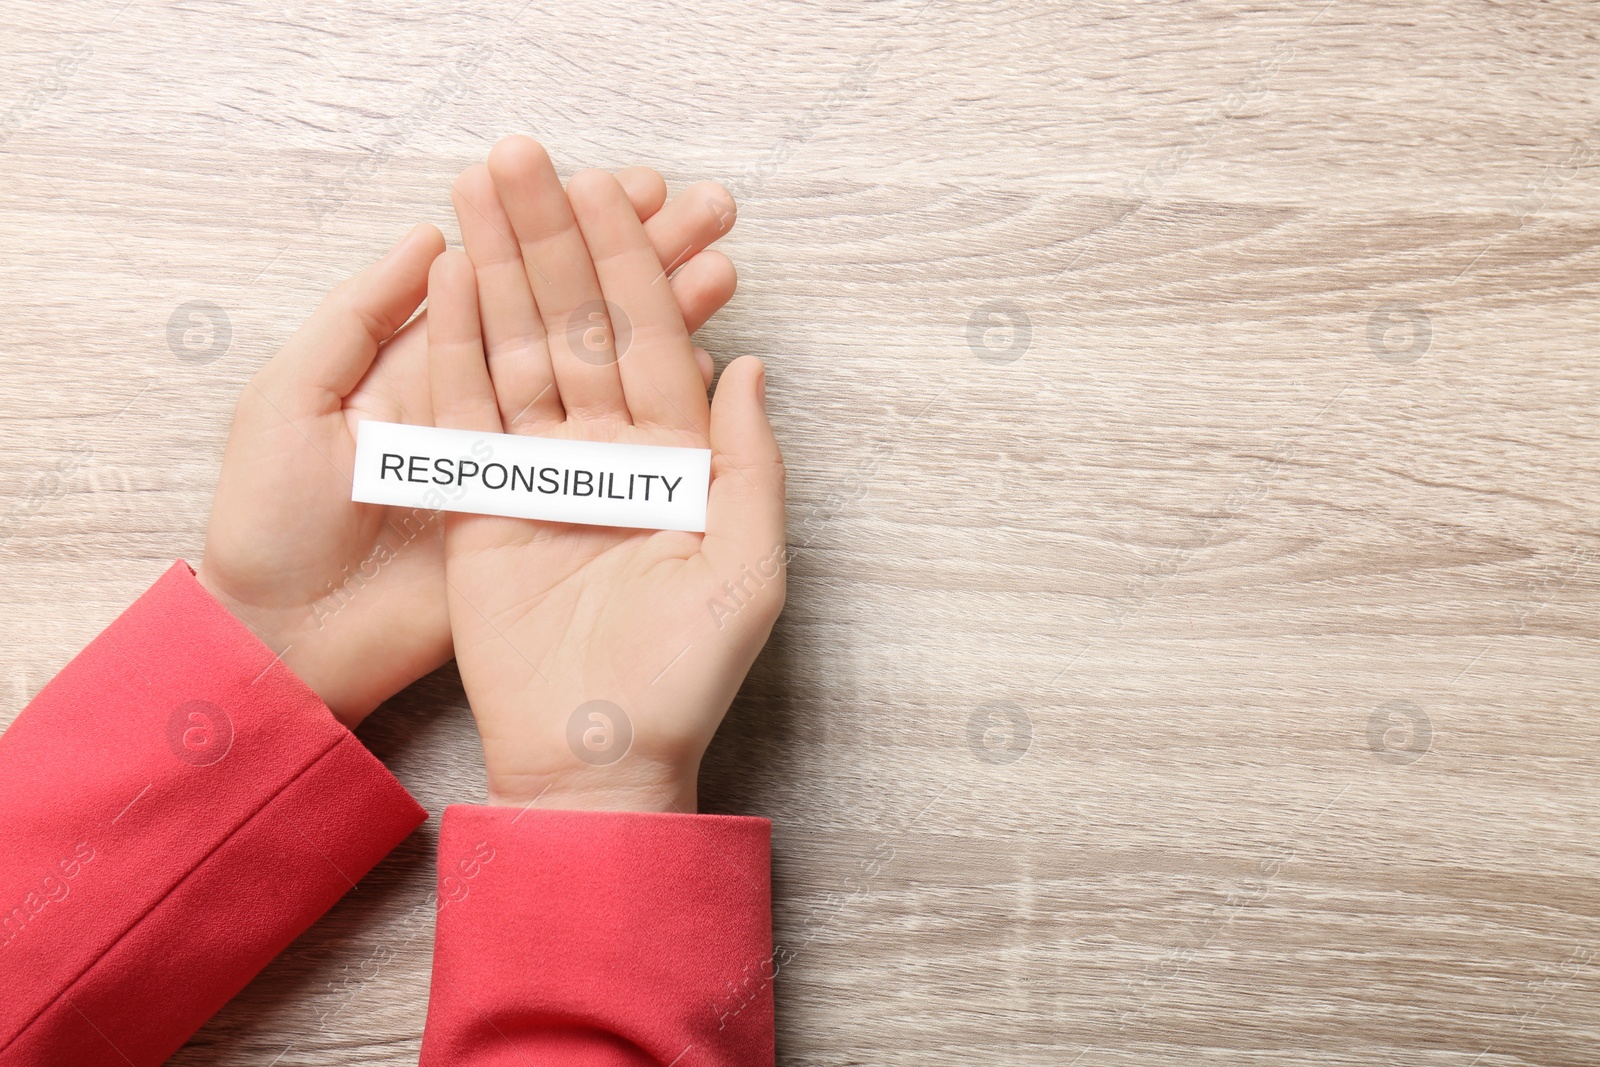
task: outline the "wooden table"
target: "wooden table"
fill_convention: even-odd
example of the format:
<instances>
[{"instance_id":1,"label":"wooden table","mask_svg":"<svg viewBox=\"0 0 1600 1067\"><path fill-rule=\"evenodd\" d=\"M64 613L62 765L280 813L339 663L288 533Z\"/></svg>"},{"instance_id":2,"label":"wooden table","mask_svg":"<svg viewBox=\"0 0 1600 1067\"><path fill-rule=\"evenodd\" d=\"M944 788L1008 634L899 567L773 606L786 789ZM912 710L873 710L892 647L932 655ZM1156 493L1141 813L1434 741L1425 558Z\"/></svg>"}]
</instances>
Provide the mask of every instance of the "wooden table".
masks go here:
<instances>
[{"instance_id":1,"label":"wooden table","mask_svg":"<svg viewBox=\"0 0 1600 1067\"><path fill-rule=\"evenodd\" d=\"M0 399L4 675L3 723L177 556L196 561L234 396L325 291L420 219L454 232L448 183L508 131L539 136L564 170L652 162L677 186L717 176L738 195L740 295L700 336L718 359L760 353L790 471L790 605L706 761L705 807L774 819L780 1063L796 1065L1589 1065L1600 1061L1600 719L1595 708L1600 496L1600 35L1589 3L1068 3L931 0L824 4L448 3L392 12L372 3L21 4L8 7L0 112L5 337ZM434 822L421 830L196 1035L177 1065L415 1063L427 997ZM446 668L375 714L362 736L431 811L482 794L480 755L457 675Z\"/></svg>"}]
</instances>

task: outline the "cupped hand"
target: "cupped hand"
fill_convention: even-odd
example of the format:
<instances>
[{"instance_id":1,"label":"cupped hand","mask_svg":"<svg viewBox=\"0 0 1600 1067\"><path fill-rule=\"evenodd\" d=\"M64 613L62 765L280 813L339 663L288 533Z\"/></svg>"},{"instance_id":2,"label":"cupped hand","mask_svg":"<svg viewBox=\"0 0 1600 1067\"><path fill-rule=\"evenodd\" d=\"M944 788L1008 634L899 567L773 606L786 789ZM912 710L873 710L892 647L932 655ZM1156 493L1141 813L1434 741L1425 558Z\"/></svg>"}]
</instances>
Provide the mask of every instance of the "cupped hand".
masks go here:
<instances>
[{"instance_id":1,"label":"cupped hand","mask_svg":"<svg viewBox=\"0 0 1600 1067\"><path fill-rule=\"evenodd\" d=\"M445 247L438 229L424 224L411 231L382 260L335 288L284 348L255 375L238 400L197 576L203 586L268 645L352 728L386 698L450 659L451 638L444 592L441 526L432 512L351 502L356 426L364 419L431 425L425 316L410 320L425 296L429 266ZM733 220L704 211L702 189L666 203L664 181L648 168L631 168L615 176L661 265L679 267L667 287L696 328L728 299L733 287L717 271L720 254L702 250L726 232ZM505 210L494 200L479 205L492 217ZM470 186L481 166L463 176L462 186Z\"/></svg>"},{"instance_id":2,"label":"cupped hand","mask_svg":"<svg viewBox=\"0 0 1600 1067\"><path fill-rule=\"evenodd\" d=\"M456 656L484 747L490 803L552 807L694 811L699 760L780 611L784 598L784 467L765 409L765 368L751 356L725 368L711 404L680 304L663 280L663 265L618 179L601 171L580 171L563 190L537 144L519 138L496 146L487 173L505 206L521 259L485 257L463 221L468 254L447 252L434 262L430 276L428 333L434 416L439 427L713 450L706 533L609 528L465 514L445 515L446 585Z\"/></svg>"}]
</instances>

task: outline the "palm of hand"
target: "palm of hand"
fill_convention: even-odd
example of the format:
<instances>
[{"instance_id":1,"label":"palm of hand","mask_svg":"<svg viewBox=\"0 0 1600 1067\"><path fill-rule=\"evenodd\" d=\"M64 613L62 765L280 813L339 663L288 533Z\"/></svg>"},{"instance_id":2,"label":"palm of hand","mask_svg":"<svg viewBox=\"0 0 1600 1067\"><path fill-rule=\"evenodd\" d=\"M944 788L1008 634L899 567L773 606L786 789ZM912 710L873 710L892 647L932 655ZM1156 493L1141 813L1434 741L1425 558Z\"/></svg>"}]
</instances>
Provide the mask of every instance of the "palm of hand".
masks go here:
<instances>
[{"instance_id":1,"label":"palm of hand","mask_svg":"<svg viewBox=\"0 0 1600 1067\"><path fill-rule=\"evenodd\" d=\"M677 531L631 530L469 515L447 517L450 588L458 659L473 707L492 710L478 718L488 774L496 799L520 803L541 796L558 805L580 791L592 792L604 767L603 792L620 807L665 796L670 807L693 808L676 778L681 768L697 763L749 662L759 646L731 649L707 603L726 597L717 574L700 551L704 535ZM610 436L631 443L705 447L672 434L625 432ZM541 434L554 437L583 436L583 425L562 424ZM493 709L520 709L520 714L493 714Z\"/></svg>"}]
</instances>

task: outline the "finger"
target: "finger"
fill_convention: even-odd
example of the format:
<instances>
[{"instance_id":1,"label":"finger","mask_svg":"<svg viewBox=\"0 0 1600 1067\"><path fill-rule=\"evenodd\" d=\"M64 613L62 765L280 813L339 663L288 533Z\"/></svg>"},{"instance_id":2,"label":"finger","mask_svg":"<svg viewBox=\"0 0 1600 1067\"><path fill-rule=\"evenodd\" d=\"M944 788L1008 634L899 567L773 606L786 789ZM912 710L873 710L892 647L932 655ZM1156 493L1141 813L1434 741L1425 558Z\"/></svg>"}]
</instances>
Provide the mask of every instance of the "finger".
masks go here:
<instances>
[{"instance_id":1,"label":"finger","mask_svg":"<svg viewBox=\"0 0 1600 1067\"><path fill-rule=\"evenodd\" d=\"M471 167L458 178L451 193L466 249L474 263L481 299L480 311L487 359L504 426L510 433L559 421L563 415L541 323L512 227L486 166ZM687 190L651 236L664 267L683 252L722 235L719 220L731 220L721 187L707 181ZM698 252L673 274L670 282L691 333L730 299L737 280L731 262L719 253ZM662 209L667 193L665 181L653 168L629 167L615 174L642 222ZM687 222L700 226L700 233L689 233ZM708 355L701 369L704 377L711 366Z\"/></svg>"},{"instance_id":2,"label":"finger","mask_svg":"<svg viewBox=\"0 0 1600 1067\"><path fill-rule=\"evenodd\" d=\"M356 387L370 366L380 344L398 331L421 304L427 288L430 263L444 250L444 240L437 228L423 223L410 231L381 260L334 288L273 361L277 370L296 383L344 398Z\"/></svg>"},{"instance_id":3,"label":"finger","mask_svg":"<svg viewBox=\"0 0 1600 1067\"><path fill-rule=\"evenodd\" d=\"M430 381L435 425L446 428L499 432L502 427L483 349L478 310L478 299L473 265L466 253L451 251L437 258L429 274L428 340Z\"/></svg>"},{"instance_id":4,"label":"finger","mask_svg":"<svg viewBox=\"0 0 1600 1067\"><path fill-rule=\"evenodd\" d=\"M696 331L731 299L737 287L737 272L731 260L717 250L707 250L699 253L684 264L668 281L683 318L686 330L691 334Z\"/></svg>"},{"instance_id":5,"label":"finger","mask_svg":"<svg viewBox=\"0 0 1600 1067\"><path fill-rule=\"evenodd\" d=\"M636 425L671 427L704 435L709 415L703 383L696 368L684 320L652 245L615 178L602 170L586 170L569 179L567 194L608 305L615 305L625 320L612 323L617 336L618 367L630 417Z\"/></svg>"},{"instance_id":6,"label":"finger","mask_svg":"<svg viewBox=\"0 0 1600 1067\"><path fill-rule=\"evenodd\" d=\"M730 364L722 373L711 410L712 478L708 500L706 526L701 552L719 576L731 577L747 566L754 568L764 560L769 568L782 564L785 539L784 485L785 473L781 452L765 411L765 371L760 359L744 356ZM781 591L782 582L767 583Z\"/></svg>"},{"instance_id":7,"label":"finger","mask_svg":"<svg viewBox=\"0 0 1600 1067\"><path fill-rule=\"evenodd\" d=\"M546 343L545 331L527 276L519 244L487 166L479 164L461 173L451 192L465 247L475 269L484 347L502 424L514 433L519 426L535 426L562 421L563 412Z\"/></svg>"},{"instance_id":8,"label":"finger","mask_svg":"<svg viewBox=\"0 0 1600 1067\"><path fill-rule=\"evenodd\" d=\"M601 287L566 194L543 147L528 137L507 137L496 144L489 155L489 170L516 236L545 332L557 391L568 419L606 419L627 422L628 415L617 365L617 354L607 324ZM630 203L625 210L635 226L640 225Z\"/></svg>"},{"instance_id":9,"label":"finger","mask_svg":"<svg viewBox=\"0 0 1600 1067\"><path fill-rule=\"evenodd\" d=\"M664 214L660 214L667 192L664 179L653 169L641 166L615 172L646 231L663 267L676 272L694 263L709 244L727 233L734 220L733 200L724 188L713 182L697 183L676 198ZM733 294L731 289L706 312L703 301L693 315L689 306L679 301L691 334ZM725 278L717 277L713 289L736 283L736 273ZM732 262L717 253L732 273Z\"/></svg>"},{"instance_id":10,"label":"finger","mask_svg":"<svg viewBox=\"0 0 1600 1067\"><path fill-rule=\"evenodd\" d=\"M637 217L643 222L651 218L662 208L667 196L667 186L661 175L650 167L634 166L617 171L615 175L634 207Z\"/></svg>"},{"instance_id":11,"label":"finger","mask_svg":"<svg viewBox=\"0 0 1600 1067\"><path fill-rule=\"evenodd\" d=\"M690 186L650 218L646 225L652 243L658 250L663 269L670 274L730 231L735 222L737 210L734 199L725 188L716 182L704 181Z\"/></svg>"},{"instance_id":12,"label":"finger","mask_svg":"<svg viewBox=\"0 0 1600 1067\"><path fill-rule=\"evenodd\" d=\"M706 349L695 345L693 351L694 357L706 389L710 389L715 370L712 358Z\"/></svg>"}]
</instances>

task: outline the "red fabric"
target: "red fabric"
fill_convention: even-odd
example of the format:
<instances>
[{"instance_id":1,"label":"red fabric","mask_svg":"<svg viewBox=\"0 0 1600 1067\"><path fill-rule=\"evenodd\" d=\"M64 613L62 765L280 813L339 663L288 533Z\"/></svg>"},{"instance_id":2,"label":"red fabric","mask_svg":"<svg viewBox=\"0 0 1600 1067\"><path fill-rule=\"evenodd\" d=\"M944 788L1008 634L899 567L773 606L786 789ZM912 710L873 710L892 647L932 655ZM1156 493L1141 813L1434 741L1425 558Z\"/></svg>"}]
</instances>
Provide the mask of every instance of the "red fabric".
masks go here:
<instances>
[{"instance_id":1,"label":"red fabric","mask_svg":"<svg viewBox=\"0 0 1600 1067\"><path fill-rule=\"evenodd\" d=\"M294 674L203 590L180 561L60 673L0 737L0 1067L157 1065L427 815ZM673 1065L677 1067L773 1063L769 824L763 818L547 811L460 806L447 809L441 833L439 906L433 985L423 1055L426 1067Z\"/></svg>"},{"instance_id":2,"label":"red fabric","mask_svg":"<svg viewBox=\"0 0 1600 1067\"><path fill-rule=\"evenodd\" d=\"M158 1064L427 816L423 810L293 673L200 587L186 563L176 564L43 689L0 740L0 1066Z\"/></svg>"},{"instance_id":3,"label":"red fabric","mask_svg":"<svg viewBox=\"0 0 1600 1067\"><path fill-rule=\"evenodd\" d=\"M431 999L422 1057L422 1067L508 1067L547 1063L575 1067L758 1065L774 1063L770 907L770 821L728 816L529 810L452 805L444 814L439 849L439 903Z\"/></svg>"}]
</instances>

